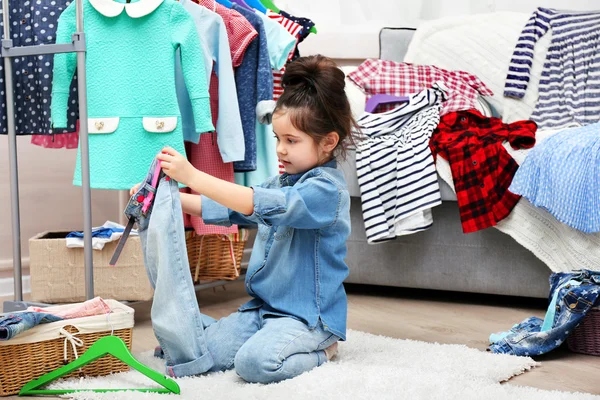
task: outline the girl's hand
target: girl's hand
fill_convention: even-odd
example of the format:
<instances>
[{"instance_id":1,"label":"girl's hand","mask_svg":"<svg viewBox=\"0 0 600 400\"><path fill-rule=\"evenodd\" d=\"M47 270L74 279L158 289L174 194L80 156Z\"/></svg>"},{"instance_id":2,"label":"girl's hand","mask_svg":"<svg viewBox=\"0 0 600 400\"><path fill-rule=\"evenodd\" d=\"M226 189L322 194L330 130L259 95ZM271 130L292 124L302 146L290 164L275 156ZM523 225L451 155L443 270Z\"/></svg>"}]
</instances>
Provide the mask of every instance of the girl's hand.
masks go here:
<instances>
[{"instance_id":1,"label":"girl's hand","mask_svg":"<svg viewBox=\"0 0 600 400\"><path fill-rule=\"evenodd\" d=\"M197 171L186 158L171 147L165 147L162 151L162 153L157 156L157 159L161 161L161 168L169 177L182 184L188 186L192 180L196 171Z\"/></svg>"},{"instance_id":2,"label":"girl's hand","mask_svg":"<svg viewBox=\"0 0 600 400\"><path fill-rule=\"evenodd\" d=\"M139 189L141 185L141 183L136 184L134 187L131 188L129 193L130 195L130 197L134 195Z\"/></svg>"}]
</instances>

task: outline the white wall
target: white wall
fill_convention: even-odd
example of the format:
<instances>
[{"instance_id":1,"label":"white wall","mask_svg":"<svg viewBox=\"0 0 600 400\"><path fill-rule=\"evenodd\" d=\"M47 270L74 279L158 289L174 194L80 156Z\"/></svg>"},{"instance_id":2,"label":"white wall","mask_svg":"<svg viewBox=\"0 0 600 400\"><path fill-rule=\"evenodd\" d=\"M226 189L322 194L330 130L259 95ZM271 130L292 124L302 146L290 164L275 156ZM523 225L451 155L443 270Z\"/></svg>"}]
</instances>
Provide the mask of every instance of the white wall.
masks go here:
<instances>
[{"instance_id":1,"label":"white wall","mask_svg":"<svg viewBox=\"0 0 600 400\"><path fill-rule=\"evenodd\" d=\"M334 58L349 58L358 59L378 56L378 34L381 27L418 27L420 21L455 15L462 15L506 11L529 13L539 6L563 9L582 10L600 9L600 3L596 0L545 0L541 1L535 0L276 0L275 3L281 8L295 15L309 17L316 23L318 34L309 36L300 48L303 54L321 53Z\"/></svg>"}]
</instances>

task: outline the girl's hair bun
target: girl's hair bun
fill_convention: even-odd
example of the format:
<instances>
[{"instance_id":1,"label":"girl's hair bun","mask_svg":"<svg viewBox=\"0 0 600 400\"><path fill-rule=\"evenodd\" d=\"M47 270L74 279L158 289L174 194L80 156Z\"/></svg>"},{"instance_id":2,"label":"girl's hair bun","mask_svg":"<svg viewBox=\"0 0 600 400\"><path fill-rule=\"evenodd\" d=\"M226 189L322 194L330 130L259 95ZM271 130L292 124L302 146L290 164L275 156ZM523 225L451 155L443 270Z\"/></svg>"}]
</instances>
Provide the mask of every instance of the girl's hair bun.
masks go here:
<instances>
[{"instance_id":1,"label":"girl's hair bun","mask_svg":"<svg viewBox=\"0 0 600 400\"><path fill-rule=\"evenodd\" d=\"M277 103L274 113L281 109L288 112L291 122L297 129L310 135L318 142L330 132L337 132L340 139L340 146L344 151L344 142L352 142L352 129L357 129L345 91L345 75L332 59L319 55L301 57L288 65L282 79L282 84L284 91Z\"/></svg>"}]
</instances>

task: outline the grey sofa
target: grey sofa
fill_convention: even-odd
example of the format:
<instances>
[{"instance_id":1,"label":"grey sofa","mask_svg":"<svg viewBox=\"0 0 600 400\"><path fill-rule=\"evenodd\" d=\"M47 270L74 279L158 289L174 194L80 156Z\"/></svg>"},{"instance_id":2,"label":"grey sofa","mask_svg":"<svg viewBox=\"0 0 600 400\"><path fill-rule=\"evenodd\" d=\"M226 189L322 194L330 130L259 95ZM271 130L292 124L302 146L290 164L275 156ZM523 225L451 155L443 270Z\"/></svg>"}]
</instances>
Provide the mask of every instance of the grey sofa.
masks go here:
<instances>
[{"instance_id":1,"label":"grey sofa","mask_svg":"<svg viewBox=\"0 0 600 400\"><path fill-rule=\"evenodd\" d=\"M455 195L449 187L440 180L443 204L433 209L434 225L429 230L411 235L400 237L392 241L374 245L367 244L361 210L360 193L356 177L355 154L351 151L341 166L346 176L352 198L351 212L352 232L348 245L347 263L351 272L346 282L390 286L544 298L548 295L550 269L530 252L510 237L493 228L469 234L463 234ZM389 60L402 61L413 31L408 28L386 28L381 31L380 58Z\"/></svg>"}]
</instances>

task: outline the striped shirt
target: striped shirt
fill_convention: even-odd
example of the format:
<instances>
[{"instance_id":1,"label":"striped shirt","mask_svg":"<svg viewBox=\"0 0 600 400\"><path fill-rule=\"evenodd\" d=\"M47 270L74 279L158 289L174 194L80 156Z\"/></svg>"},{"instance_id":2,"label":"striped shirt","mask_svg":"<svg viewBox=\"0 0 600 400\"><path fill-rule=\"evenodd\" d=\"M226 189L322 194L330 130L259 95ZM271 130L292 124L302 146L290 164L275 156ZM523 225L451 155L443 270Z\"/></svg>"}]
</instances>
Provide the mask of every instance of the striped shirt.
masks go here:
<instances>
[{"instance_id":1,"label":"striped shirt","mask_svg":"<svg viewBox=\"0 0 600 400\"><path fill-rule=\"evenodd\" d=\"M431 208L442 203L434 161L428 144L432 133L439 123L441 103L446 97L445 87L434 83L434 87L409 96L409 101L401 104L398 108L379 114L366 113L357 121L364 138L357 145L357 173L361 194L363 216L368 243L390 240L398 236L410 234L427 229L432 225Z\"/></svg>"},{"instance_id":2,"label":"striped shirt","mask_svg":"<svg viewBox=\"0 0 600 400\"><path fill-rule=\"evenodd\" d=\"M540 7L533 14L525 26L517 43L510 63L506 81L504 95L508 97L523 98L528 86L536 42L551 29L552 39L547 54L539 85L539 97L531 119L537 123L539 128L557 128L575 125L586 125L600 121L600 54L597 50L600 46L600 11L586 12L562 11Z\"/></svg>"}]
</instances>

